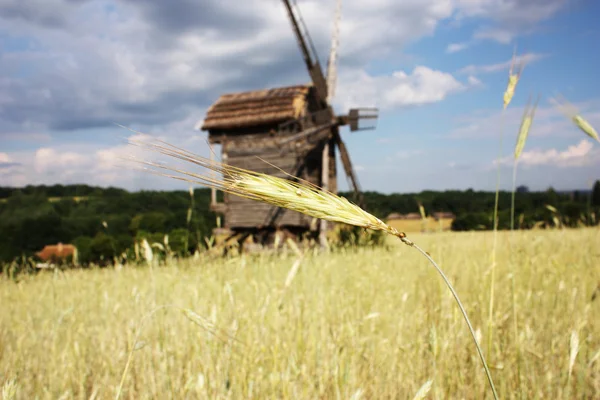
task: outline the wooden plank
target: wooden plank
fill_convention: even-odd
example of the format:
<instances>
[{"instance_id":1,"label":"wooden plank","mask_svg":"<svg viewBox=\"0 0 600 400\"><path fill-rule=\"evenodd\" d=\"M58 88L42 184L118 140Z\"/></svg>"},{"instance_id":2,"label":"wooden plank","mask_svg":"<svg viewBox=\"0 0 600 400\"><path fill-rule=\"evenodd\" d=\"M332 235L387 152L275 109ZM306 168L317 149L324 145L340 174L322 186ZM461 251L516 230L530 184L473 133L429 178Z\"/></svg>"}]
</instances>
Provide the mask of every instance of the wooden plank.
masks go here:
<instances>
[{"instance_id":1,"label":"wooden plank","mask_svg":"<svg viewBox=\"0 0 600 400\"><path fill-rule=\"evenodd\" d=\"M322 158L321 185L322 189L326 191L329 189L329 169L330 165L329 160L329 143L326 143L323 148L322 154ZM320 223L320 233L319 238L321 247L328 247L327 244L326 232L327 228L327 221L321 218Z\"/></svg>"}]
</instances>

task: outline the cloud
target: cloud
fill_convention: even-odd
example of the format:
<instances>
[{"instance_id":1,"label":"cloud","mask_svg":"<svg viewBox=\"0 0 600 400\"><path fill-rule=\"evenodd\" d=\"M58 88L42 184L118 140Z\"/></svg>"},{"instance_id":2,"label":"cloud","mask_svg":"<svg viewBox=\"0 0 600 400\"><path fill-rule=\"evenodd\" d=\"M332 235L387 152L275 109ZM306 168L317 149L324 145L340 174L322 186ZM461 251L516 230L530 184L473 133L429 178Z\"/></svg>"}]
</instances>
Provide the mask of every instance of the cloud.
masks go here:
<instances>
[{"instance_id":1,"label":"cloud","mask_svg":"<svg viewBox=\"0 0 600 400\"><path fill-rule=\"evenodd\" d=\"M123 133L123 140L118 145L70 144L51 147L47 146L31 151L22 151L10 153L0 153L0 186L21 186L27 184L51 184L58 183L67 184L84 183L92 185L125 187L134 190L142 188L186 188L187 184L175 180L155 176L139 170L141 165L131 160L153 161L194 170L193 165L158 155L127 143L131 139L135 140L156 139L172 142L172 134L178 136L177 127L178 123L173 123L173 129L154 134L142 133L135 133L119 128ZM197 135L180 138L176 143L194 153L205 157L209 156L208 146L204 139ZM15 163L14 160L24 160L20 163Z\"/></svg>"},{"instance_id":2,"label":"cloud","mask_svg":"<svg viewBox=\"0 0 600 400\"><path fill-rule=\"evenodd\" d=\"M32 148L32 141L41 147L33 150L4 153L13 159L0 170L0 184L16 184L58 182L86 182L103 185L118 185L131 188L166 180L142 178L111 166L119 155L131 150L114 143L116 136L130 135L113 126L114 121L145 132L163 136L202 154L206 149L204 135L192 129L209 105L224 93L309 82L309 78L283 6L277 0L181 0L174 2L159 0L0 0L0 71L0 140L20 141L14 148ZM558 1L524 0L381 0L369 3L362 0L344 1L341 29L337 107L378 105L387 110L424 105L442 101L452 95L481 84L474 73L466 72L464 81L450 73L423 65L378 76L369 72L374 64L398 59L405 45L435 34L440 24L454 18L470 18L492 22L491 28L503 27L510 10L525 7L534 16L522 17L517 27L509 26L512 32L522 32L526 23L533 24L553 11L543 6ZM327 60L334 3L326 5L316 0L299 0L299 6L323 65Z\"/></svg>"},{"instance_id":3,"label":"cloud","mask_svg":"<svg viewBox=\"0 0 600 400\"><path fill-rule=\"evenodd\" d=\"M222 93L307 82L309 78L283 6L276 1L250 0L242 2L231 0L185 0L174 2L120 0L36 1L5 0L0 5L0 35L4 34L11 50L0 57L0 70L7 71L0 83L0 135L7 132L53 131L57 132L108 127L114 122L151 127L180 120L193 111L199 119L206 108ZM401 2L382 0L375 5L356 0L349 0L344 6L341 28L340 71L362 71L374 58L390 56L408 42L433 33L439 22L451 16L453 9L450 3L431 0ZM333 7L324 7L321 2L308 0L300 2L301 11L322 61L326 61L330 38ZM24 39L31 45L23 47L17 44Z\"/></svg>"},{"instance_id":4,"label":"cloud","mask_svg":"<svg viewBox=\"0 0 600 400\"><path fill-rule=\"evenodd\" d=\"M390 109L423 105L442 101L448 96L466 89L467 85L460 82L449 73L429 68L425 66L416 66L410 74L403 71L395 71L391 75L373 76L363 71L354 71L350 73L341 75L340 82L335 102L343 109L358 106L376 106L386 109Z\"/></svg>"},{"instance_id":5,"label":"cloud","mask_svg":"<svg viewBox=\"0 0 600 400\"><path fill-rule=\"evenodd\" d=\"M468 84L471 86L475 87L483 85L483 83L477 77L470 75L467 79Z\"/></svg>"},{"instance_id":6,"label":"cloud","mask_svg":"<svg viewBox=\"0 0 600 400\"><path fill-rule=\"evenodd\" d=\"M465 74L471 74L492 73L500 71L508 71L513 63L512 57L506 61L500 63L484 65L469 65L460 69L459 72ZM520 56L517 56L514 62L516 65L523 64L527 65L547 57L548 56L544 54L532 53L527 53Z\"/></svg>"},{"instance_id":7,"label":"cloud","mask_svg":"<svg viewBox=\"0 0 600 400\"><path fill-rule=\"evenodd\" d=\"M524 107L511 107L503 112L499 110L480 110L469 115L460 116L454 120L456 126L449 131L448 136L455 139L483 139L499 137L503 126L504 132L511 132L516 137L524 111ZM554 105L545 105L540 101L530 130L528 144L534 138L571 138L582 134L574 124ZM592 126L600 126L600 99L594 99L583 102L573 104Z\"/></svg>"},{"instance_id":8,"label":"cloud","mask_svg":"<svg viewBox=\"0 0 600 400\"><path fill-rule=\"evenodd\" d=\"M306 82L308 77L283 6L279 2L259 0L182 0L177 2L120 0L33 1L5 0L0 3L0 33L10 49L0 57L0 70L6 71L0 85L0 133L62 131L111 127L113 122L151 127L183 119L192 111L201 119L203 111L222 93ZM358 0L348 0L344 5L342 18L339 72L358 75L374 60L394 56L407 43L434 33L439 24L454 15L495 19L498 12L509 14L505 9L525 7L532 12L538 9L523 2L509 1L509 7L498 0L465 0L454 3L446 0L380 0L374 4ZM327 7L315 0L303 0L299 5L322 62L327 60L334 3ZM381 99L382 103L402 103L406 96L416 98L414 104L427 104L417 98L432 98L431 87L399 85L401 92L409 89L412 93L386 93L396 99ZM457 85L448 78L446 84ZM416 93L422 87L427 93Z\"/></svg>"},{"instance_id":9,"label":"cloud","mask_svg":"<svg viewBox=\"0 0 600 400\"><path fill-rule=\"evenodd\" d=\"M446 49L446 53L452 54L453 53L459 52L469 47L469 44L465 42L461 43L452 43L448 45Z\"/></svg>"},{"instance_id":10,"label":"cloud","mask_svg":"<svg viewBox=\"0 0 600 400\"><path fill-rule=\"evenodd\" d=\"M466 170L472 169L474 166L470 164L462 163L458 163L454 161L452 161L447 164L450 169L461 170L463 171Z\"/></svg>"},{"instance_id":11,"label":"cloud","mask_svg":"<svg viewBox=\"0 0 600 400\"><path fill-rule=\"evenodd\" d=\"M10 163L11 161L11 159L7 153L1 152L0 153L0 163Z\"/></svg>"},{"instance_id":12,"label":"cloud","mask_svg":"<svg viewBox=\"0 0 600 400\"><path fill-rule=\"evenodd\" d=\"M458 0L457 5L458 11L455 18L460 21L464 19L473 18L485 19L491 21L488 25L477 29L473 36L474 41L491 40L503 44L508 44L517 36L534 32L540 22L547 20L557 14L568 2L567 0Z\"/></svg>"},{"instance_id":13,"label":"cloud","mask_svg":"<svg viewBox=\"0 0 600 400\"><path fill-rule=\"evenodd\" d=\"M502 28L489 28L487 29L482 29L475 32L473 36L474 40L492 40L502 44L510 44L510 43L516 35L515 33L508 29Z\"/></svg>"},{"instance_id":14,"label":"cloud","mask_svg":"<svg viewBox=\"0 0 600 400\"><path fill-rule=\"evenodd\" d=\"M565 150L561 151L555 148L546 150L534 149L523 152L519 160L519 165L532 166L557 166L562 168L575 167L582 167L588 165L597 165L600 161L600 149L595 149L591 141L583 139L576 145L571 145ZM512 157L500 158L500 164L507 165L512 165L513 161ZM493 162L497 165L497 160Z\"/></svg>"}]
</instances>

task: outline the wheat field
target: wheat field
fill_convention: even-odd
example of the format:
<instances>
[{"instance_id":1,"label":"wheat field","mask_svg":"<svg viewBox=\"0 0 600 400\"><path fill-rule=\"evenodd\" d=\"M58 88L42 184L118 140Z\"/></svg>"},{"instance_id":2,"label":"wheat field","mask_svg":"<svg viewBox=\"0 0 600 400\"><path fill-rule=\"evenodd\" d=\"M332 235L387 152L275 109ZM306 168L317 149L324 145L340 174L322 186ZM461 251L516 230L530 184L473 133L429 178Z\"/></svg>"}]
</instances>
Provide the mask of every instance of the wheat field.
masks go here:
<instances>
[{"instance_id":1,"label":"wheat field","mask_svg":"<svg viewBox=\"0 0 600 400\"><path fill-rule=\"evenodd\" d=\"M305 253L298 272L286 291L284 284L297 255L290 253L235 256L223 259L196 258L158 266L43 272L35 276L20 276L17 283L4 276L0 281L0 382L7 393L15 387L17 399L115 399L123 376L121 399L273 399L412 399L425 383L433 381L426 398L491 399L491 394L471 338L452 297L435 271L416 251L391 238L386 248L351 248L326 254ZM600 398L600 299L590 300L600 279L600 229L589 229L533 231L499 233L492 349L486 356L500 396L505 399ZM485 349L487 329L492 232L413 234L409 237L433 255L455 285ZM518 335L514 335L510 270L515 270L515 292Z\"/></svg>"}]
</instances>

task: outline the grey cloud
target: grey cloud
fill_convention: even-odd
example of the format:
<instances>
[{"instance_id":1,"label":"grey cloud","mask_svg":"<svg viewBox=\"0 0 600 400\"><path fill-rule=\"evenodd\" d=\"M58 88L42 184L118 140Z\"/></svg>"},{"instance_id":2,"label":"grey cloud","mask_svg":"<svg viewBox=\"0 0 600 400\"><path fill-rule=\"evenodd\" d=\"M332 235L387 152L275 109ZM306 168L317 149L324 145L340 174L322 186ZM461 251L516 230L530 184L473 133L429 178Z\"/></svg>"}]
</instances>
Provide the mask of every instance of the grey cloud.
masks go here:
<instances>
[{"instance_id":1,"label":"grey cloud","mask_svg":"<svg viewBox=\"0 0 600 400\"><path fill-rule=\"evenodd\" d=\"M169 33L175 35L188 31L213 29L219 31L220 37L236 37L255 34L260 31L263 24L260 18L253 14L235 12L240 6L240 0L207 0L203 1L191 0L168 1L160 0L124 0L124 2L138 7L147 20L163 34Z\"/></svg>"},{"instance_id":2,"label":"grey cloud","mask_svg":"<svg viewBox=\"0 0 600 400\"><path fill-rule=\"evenodd\" d=\"M15 166L18 166L22 164L15 162L0 162L0 169L3 169Z\"/></svg>"},{"instance_id":3,"label":"grey cloud","mask_svg":"<svg viewBox=\"0 0 600 400\"><path fill-rule=\"evenodd\" d=\"M114 2L115 11L99 0L0 0L0 33L33 38L40 44L33 50L0 54L0 70L5 78L0 80L0 134L23 130L25 126L61 131L110 126L115 122L130 125L157 125L173 122L206 108L222 93L309 82L309 78L280 0L121 0ZM339 68L340 77L349 71L361 69L375 58L395 58L405 42L433 32L440 21L453 15L452 4L433 0L380 0L376 6L367 5L363 0L349 0L344 3ZM329 45L333 7L319 2L298 1L324 66Z\"/></svg>"},{"instance_id":4,"label":"grey cloud","mask_svg":"<svg viewBox=\"0 0 600 400\"><path fill-rule=\"evenodd\" d=\"M2 19L30 23L47 28L54 29L58 29L65 28L68 24L71 10L87 0L68 0L64 1L58 0L2 0L0 3L0 13Z\"/></svg>"}]
</instances>

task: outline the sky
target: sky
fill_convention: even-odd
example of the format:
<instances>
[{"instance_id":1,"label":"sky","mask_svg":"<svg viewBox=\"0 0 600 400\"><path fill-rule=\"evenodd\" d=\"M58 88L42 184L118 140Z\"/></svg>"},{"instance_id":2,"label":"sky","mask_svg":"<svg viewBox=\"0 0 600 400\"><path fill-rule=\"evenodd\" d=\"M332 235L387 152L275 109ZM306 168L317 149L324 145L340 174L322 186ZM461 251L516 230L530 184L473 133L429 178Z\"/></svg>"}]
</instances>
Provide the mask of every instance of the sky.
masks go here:
<instances>
[{"instance_id":1,"label":"sky","mask_svg":"<svg viewBox=\"0 0 600 400\"><path fill-rule=\"evenodd\" d=\"M351 133L346 127L341 132L363 189L386 193L457 189L495 190L498 164L501 189L512 188L512 153L525 106L540 96L535 118L518 168L517 183L533 190L586 188L600 176L600 144L579 131L550 100L558 95L566 99L600 131L600 85L598 76L600 29L596 21L600 11L600 1L588 0L343 0L339 44L338 77L333 106L340 115L353 106L380 108L376 129ZM152 160L154 154L142 154L126 142L129 137L139 135L116 124L159 138L203 156L208 156L207 133L193 129L211 104L223 93L309 83L309 78L281 0L0 0L0 186L22 186L30 184L80 183L129 189L187 189L186 183L152 175L123 166L122 159L131 155ZM335 0L298 0L298 4L322 63L326 64L330 46ZM509 109L502 111L502 99L514 53L524 68ZM348 188L338 159L338 178L341 191Z\"/></svg>"}]
</instances>

